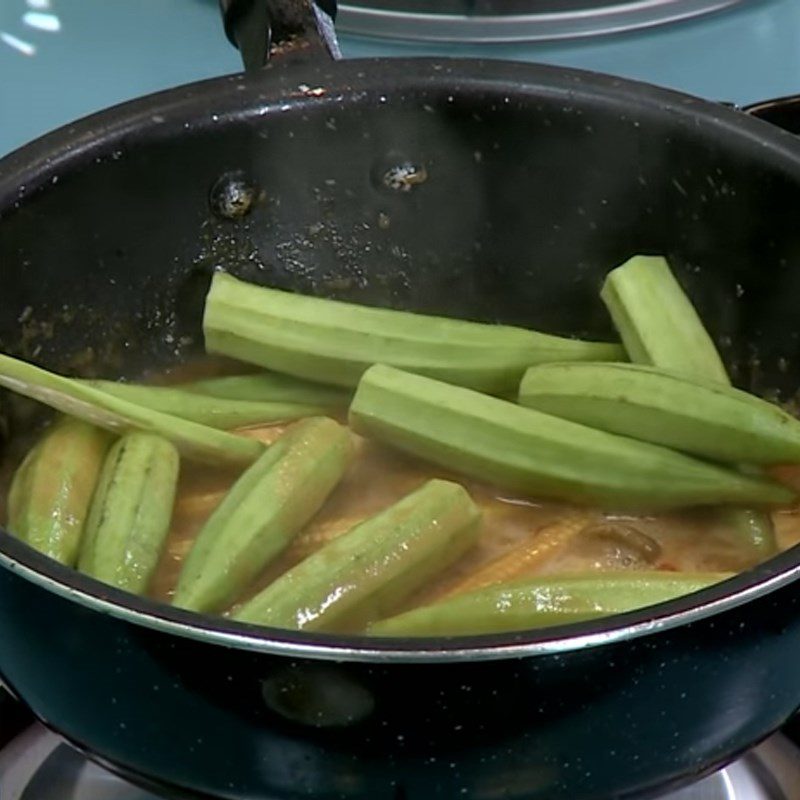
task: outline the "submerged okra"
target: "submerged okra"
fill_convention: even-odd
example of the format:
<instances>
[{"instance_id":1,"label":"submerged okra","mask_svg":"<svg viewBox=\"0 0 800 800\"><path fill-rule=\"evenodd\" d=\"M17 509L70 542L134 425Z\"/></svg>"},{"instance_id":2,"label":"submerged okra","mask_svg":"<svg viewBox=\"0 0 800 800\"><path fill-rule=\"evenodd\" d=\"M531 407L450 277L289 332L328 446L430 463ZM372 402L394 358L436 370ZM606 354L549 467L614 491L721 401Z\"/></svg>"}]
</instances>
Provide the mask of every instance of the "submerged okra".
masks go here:
<instances>
[{"instance_id":1,"label":"submerged okra","mask_svg":"<svg viewBox=\"0 0 800 800\"><path fill-rule=\"evenodd\" d=\"M10 531L44 554L68 566L74 566L77 562L91 501L111 438L107 432L81 420L66 417L56 422L27 454L15 473L8 495L8 527Z\"/></svg>"},{"instance_id":2,"label":"submerged okra","mask_svg":"<svg viewBox=\"0 0 800 800\"><path fill-rule=\"evenodd\" d=\"M79 562L79 570L101 581L136 594L144 593L161 556L171 522L179 471L179 455L175 447L163 437L148 433L134 432L121 437L109 450L91 506Z\"/></svg>"},{"instance_id":3,"label":"submerged okra","mask_svg":"<svg viewBox=\"0 0 800 800\"><path fill-rule=\"evenodd\" d=\"M214 428L226 430L249 426L271 424L325 413L328 407L321 405L310 405L291 402L254 401L222 398L189 391L180 386L168 387L95 380L90 382L91 386L119 398L153 410Z\"/></svg>"},{"instance_id":4,"label":"submerged okra","mask_svg":"<svg viewBox=\"0 0 800 800\"><path fill-rule=\"evenodd\" d=\"M310 418L293 424L236 482L202 527L182 567L173 601L174 605L196 611L219 611L232 603L274 557L278 555L319 509L342 477L353 456L353 439L345 427L328 418Z\"/></svg>"},{"instance_id":5,"label":"submerged okra","mask_svg":"<svg viewBox=\"0 0 800 800\"><path fill-rule=\"evenodd\" d=\"M450 481L432 480L378 514L362 522L324 546L284 574L236 612L235 619L275 627L303 630L338 631L383 615L417 588L458 558L476 541L481 514L464 488Z\"/></svg>"},{"instance_id":6,"label":"submerged okra","mask_svg":"<svg viewBox=\"0 0 800 800\"><path fill-rule=\"evenodd\" d=\"M626 612L663 602L701 590L732 577L731 573L683 573L652 571L624 571L616 573L592 573L577 575L551 575L528 578L459 595L382 620L369 626L367 633L377 636L430 636L471 635L510 632L578 622Z\"/></svg>"},{"instance_id":7,"label":"submerged okra","mask_svg":"<svg viewBox=\"0 0 800 800\"><path fill-rule=\"evenodd\" d=\"M375 363L388 364L457 384L495 393L514 391L524 370L532 364L555 360L615 360L624 356L620 345L574 340L513 327L473 322L357 305L252 285L217 271L207 296L203 324L207 351L300 377L353 388L365 370Z\"/></svg>"},{"instance_id":8,"label":"submerged okra","mask_svg":"<svg viewBox=\"0 0 800 800\"><path fill-rule=\"evenodd\" d=\"M672 272L664 257L635 256L609 273L601 290L601 298L606 305L632 362L651 365L699 380L716 382L730 387L730 379L712 338L706 330L697 312ZM765 558L775 553L778 548L773 522L769 514L757 509L725 510L723 515L743 542L747 543L757 558ZM742 470L751 475L752 468L746 464Z\"/></svg>"},{"instance_id":9,"label":"submerged okra","mask_svg":"<svg viewBox=\"0 0 800 800\"><path fill-rule=\"evenodd\" d=\"M120 434L138 430L160 435L172 442L183 455L209 463L224 465L247 464L255 460L265 448L260 442L218 430L138 405L109 394L80 381L55 374L18 359L0 353L0 385L17 393L32 398L68 415L84 420L104 429Z\"/></svg>"},{"instance_id":10,"label":"submerged okra","mask_svg":"<svg viewBox=\"0 0 800 800\"><path fill-rule=\"evenodd\" d=\"M350 408L350 425L355 431L442 466L527 496L554 498L582 504L596 504L613 509L651 510L724 503L779 505L791 502L795 493L777 483L715 466L663 447L598 430L466 389L377 364L364 374Z\"/></svg>"}]
</instances>

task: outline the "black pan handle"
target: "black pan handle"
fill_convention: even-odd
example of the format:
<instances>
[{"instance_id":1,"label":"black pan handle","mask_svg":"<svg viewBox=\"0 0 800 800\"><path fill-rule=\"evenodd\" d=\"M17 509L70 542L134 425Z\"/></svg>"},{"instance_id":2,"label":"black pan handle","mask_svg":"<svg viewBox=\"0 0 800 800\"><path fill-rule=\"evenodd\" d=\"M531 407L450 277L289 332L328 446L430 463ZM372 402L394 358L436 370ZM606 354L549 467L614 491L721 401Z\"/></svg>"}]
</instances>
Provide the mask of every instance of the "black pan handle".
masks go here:
<instances>
[{"instance_id":1,"label":"black pan handle","mask_svg":"<svg viewBox=\"0 0 800 800\"><path fill-rule=\"evenodd\" d=\"M301 53L308 58L340 59L341 54L335 34L334 23L337 8L335 0L219 0L226 33L229 39L240 51L244 66L246 71L258 71L272 59Z\"/></svg>"},{"instance_id":2,"label":"black pan handle","mask_svg":"<svg viewBox=\"0 0 800 800\"><path fill-rule=\"evenodd\" d=\"M741 109L746 113L782 128L792 133L800 135L800 95L796 95L767 100L749 105Z\"/></svg>"}]
</instances>

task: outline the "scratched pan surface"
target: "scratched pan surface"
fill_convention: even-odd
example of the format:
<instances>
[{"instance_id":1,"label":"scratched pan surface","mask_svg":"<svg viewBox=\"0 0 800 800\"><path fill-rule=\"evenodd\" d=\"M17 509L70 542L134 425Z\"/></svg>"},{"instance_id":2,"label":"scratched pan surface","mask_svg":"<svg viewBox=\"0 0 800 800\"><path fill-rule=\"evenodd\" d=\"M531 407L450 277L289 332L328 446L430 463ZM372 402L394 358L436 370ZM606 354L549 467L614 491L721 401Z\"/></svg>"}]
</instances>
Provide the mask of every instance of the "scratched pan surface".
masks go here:
<instances>
[{"instance_id":1,"label":"scratched pan surface","mask_svg":"<svg viewBox=\"0 0 800 800\"><path fill-rule=\"evenodd\" d=\"M200 308L211 271L220 266L254 282L366 303L529 325L555 333L610 334L597 293L604 271L638 250L668 253L741 386L792 396L798 388L800 147L791 136L737 112L647 86L567 70L496 62L419 60L280 64L255 77L226 77L133 102L47 136L0 162L0 346L42 364L84 374L130 375L187 358L201 349ZM800 702L798 553L790 552L722 587L653 610L572 628L477 639L385 643L256 629L177 611L115 592L51 563L0 531L0 670L3 679L44 721L100 761L133 778L179 794L228 798L522 798L561 800L645 796L694 779L740 753L784 723ZM14 410L11 424L21 431L28 418Z\"/></svg>"}]
</instances>

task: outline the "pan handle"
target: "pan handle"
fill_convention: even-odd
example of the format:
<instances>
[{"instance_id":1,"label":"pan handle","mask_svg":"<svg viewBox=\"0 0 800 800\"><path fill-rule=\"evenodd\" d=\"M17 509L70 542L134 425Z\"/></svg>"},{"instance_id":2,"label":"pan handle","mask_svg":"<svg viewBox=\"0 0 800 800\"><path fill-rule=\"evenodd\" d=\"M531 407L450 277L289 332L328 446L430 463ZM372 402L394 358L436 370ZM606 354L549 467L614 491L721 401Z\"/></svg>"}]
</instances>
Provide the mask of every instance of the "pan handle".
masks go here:
<instances>
[{"instance_id":1,"label":"pan handle","mask_svg":"<svg viewBox=\"0 0 800 800\"><path fill-rule=\"evenodd\" d=\"M779 127L791 133L800 135L800 95L795 95L762 101L747 106L740 109L745 113L763 120Z\"/></svg>"},{"instance_id":2,"label":"pan handle","mask_svg":"<svg viewBox=\"0 0 800 800\"><path fill-rule=\"evenodd\" d=\"M334 23L337 8L335 0L219 0L226 33L229 39L240 51L245 70L249 72L260 70L272 59L302 53L305 57L329 60L342 58L335 32Z\"/></svg>"}]
</instances>

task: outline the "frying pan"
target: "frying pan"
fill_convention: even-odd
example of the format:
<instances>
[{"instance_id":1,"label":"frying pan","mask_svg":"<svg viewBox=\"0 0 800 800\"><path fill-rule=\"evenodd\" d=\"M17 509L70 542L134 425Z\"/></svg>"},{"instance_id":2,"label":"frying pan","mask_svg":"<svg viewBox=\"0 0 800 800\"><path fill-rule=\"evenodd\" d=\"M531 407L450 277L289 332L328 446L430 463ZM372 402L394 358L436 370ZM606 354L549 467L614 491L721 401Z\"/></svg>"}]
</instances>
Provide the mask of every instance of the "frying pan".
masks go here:
<instances>
[{"instance_id":1,"label":"frying pan","mask_svg":"<svg viewBox=\"0 0 800 800\"><path fill-rule=\"evenodd\" d=\"M276 56L262 69L186 86L116 107L45 136L0 161L1 349L70 373L116 377L168 366L202 351L200 314L211 271L222 267L253 282L359 302L532 326L555 333L603 336L613 333L596 297L605 270L636 252L665 252L697 305L739 386L789 399L798 388L800 261L800 144L792 135L739 111L647 85L566 69L494 61L434 59L331 61L330 29L322 11L299 1L267 6L271 37L258 32L250 10L229 11L229 31L255 68L269 47ZM443 798L558 800L641 797L679 786L724 764L783 725L800 704L800 553L795 549L702 594L602 621L502 636L381 641L264 629L185 612L124 594L57 565L0 530L0 670L3 682L46 723L96 760L143 785L185 797L362 799ZM12 433L31 425L31 406L6 402ZM385 179L398 165L427 178L406 185Z\"/></svg>"}]
</instances>

